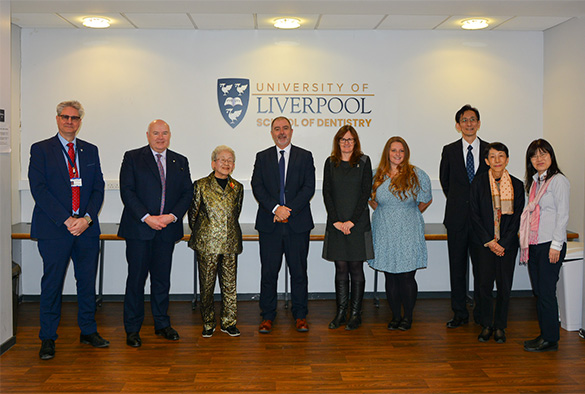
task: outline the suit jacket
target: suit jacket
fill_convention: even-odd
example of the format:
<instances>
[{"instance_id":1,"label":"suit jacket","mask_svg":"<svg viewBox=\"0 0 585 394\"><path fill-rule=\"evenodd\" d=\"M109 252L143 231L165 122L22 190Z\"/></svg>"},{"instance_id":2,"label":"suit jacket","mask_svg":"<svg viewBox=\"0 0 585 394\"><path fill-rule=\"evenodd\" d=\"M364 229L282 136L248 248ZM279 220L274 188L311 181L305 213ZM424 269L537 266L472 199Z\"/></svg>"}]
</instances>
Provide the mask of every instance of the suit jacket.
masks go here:
<instances>
[{"instance_id":1,"label":"suit jacket","mask_svg":"<svg viewBox=\"0 0 585 394\"><path fill-rule=\"evenodd\" d=\"M447 230L459 230L469 223L469 209L470 185L465 164L465 159L463 155L463 145L462 138L456 141L443 147L439 173L441 186L446 197L444 224ZM488 143L480 139L480 152L479 165L476 176L487 171L489 168L483 159L483 151L487 147Z\"/></svg>"},{"instance_id":2,"label":"suit jacket","mask_svg":"<svg viewBox=\"0 0 585 394\"><path fill-rule=\"evenodd\" d=\"M240 254L242 250L242 233L238 219L241 212L243 197L243 185L228 175L226 188L222 189L215 178L214 171L209 176L199 179L194 183L193 198L188 212L189 224L192 231L192 235L189 241L189 246L200 254Z\"/></svg>"},{"instance_id":3,"label":"suit jacket","mask_svg":"<svg viewBox=\"0 0 585 394\"><path fill-rule=\"evenodd\" d=\"M64 223L72 214L72 195L71 186L67 163L65 158L62 145L57 135L53 137L33 144L30 150L30 159L28 175L31 193L35 201L32 219L31 232L31 237L37 239L55 239L71 235ZM94 145L77 138L76 144L79 166L79 171L82 181L82 186L80 192L80 201L79 216L89 214L94 223L94 225L85 230L80 236L99 236L100 232L98 216L104 197L104 182L99 159L98 148Z\"/></svg>"},{"instance_id":4,"label":"suit jacket","mask_svg":"<svg viewBox=\"0 0 585 394\"><path fill-rule=\"evenodd\" d=\"M120 187L121 197L124 207L119 227L118 236L129 239L150 240L154 238L156 231L140 220L147 214L159 216L162 193L162 185L156 161L148 145L125 153L120 172ZM166 154L166 186L165 203L163 214L174 214L178 220L160 231L163 240L173 242L180 240L184 236L182 220L191 202L192 196L192 186L187 158L177 153L167 149Z\"/></svg>"},{"instance_id":5,"label":"suit jacket","mask_svg":"<svg viewBox=\"0 0 585 394\"><path fill-rule=\"evenodd\" d=\"M473 232L473 241L478 244L483 245L494 239L494 221L491 191L489 180L489 173L485 172L475 177L471 186L470 213ZM518 233L520 224L520 218L524 207L525 197L523 183L515 177L511 176L512 184L514 192L514 213L511 215L502 215L500 225L500 240L498 243L507 250L517 249L519 245Z\"/></svg>"},{"instance_id":6,"label":"suit jacket","mask_svg":"<svg viewBox=\"0 0 585 394\"><path fill-rule=\"evenodd\" d=\"M310 201L315 191L315 169L312 154L308 151L293 145L290 152L285 185L285 194L286 206L292 209L288 222L291 231L298 233L310 231L314 226L310 208ZM273 146L257 153L251 181L252 191L259 205L256 219L255 228L261 232L272 232L276 225L272 211L275 206L279 204L280 198L279 180L280 176L276 148Z\"/></svg>"}]
</instances>

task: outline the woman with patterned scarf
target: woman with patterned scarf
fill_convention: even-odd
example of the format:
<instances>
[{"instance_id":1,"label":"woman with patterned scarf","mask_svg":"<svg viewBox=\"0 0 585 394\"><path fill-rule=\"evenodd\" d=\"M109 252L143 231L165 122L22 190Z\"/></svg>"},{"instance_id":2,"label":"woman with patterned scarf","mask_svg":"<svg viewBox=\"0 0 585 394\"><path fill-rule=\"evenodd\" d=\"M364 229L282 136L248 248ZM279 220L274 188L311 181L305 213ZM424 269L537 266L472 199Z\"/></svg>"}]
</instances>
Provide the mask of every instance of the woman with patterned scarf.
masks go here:
<instances>
[{"instance_id":1,"label":"woman with patterned scarf","mask_svg":"<svg viewBox=\"0 0 585 394\"><path fill-rule=\"evenodd\" d=\"M477 339L481 342L488 342L492 334L496 343L504 343L506 339L507 318L516 258L519 246L518 235L521 213L525 203L523 184L520 180L510 175L506 169L509 162L508 148L500 142L495 142L488 145L484 152L485 163L490 167L488 172L476 176L471 186L471 197L470 202L474 241L481 246L478 256L480 285L479 296L480 323L483 328ZM494 312L492 292L495 280L497 288L497 295Z\"/></svg>"},{"instance_id":2,"label":"woman with patterned scarf","mask_svg":"<svg viewBox=\"0 0 585 394\"><path fill-rule=\"evenodd\" d=\"M524 350L533 352L558 351L558 341L560 337L558 304L556 294L556 290L560 269L566 253L566 232L569 216L569 203L570 185L568 180L559 169L552 146L545 139L537 139L530 144L526 153L526 188L529 194L529 201L522 214L520 231L521 263L528 263L528 269L534 294L537 300L537 311L540 333L535 339L524 342Z\"/></svg>"}]
</instances>

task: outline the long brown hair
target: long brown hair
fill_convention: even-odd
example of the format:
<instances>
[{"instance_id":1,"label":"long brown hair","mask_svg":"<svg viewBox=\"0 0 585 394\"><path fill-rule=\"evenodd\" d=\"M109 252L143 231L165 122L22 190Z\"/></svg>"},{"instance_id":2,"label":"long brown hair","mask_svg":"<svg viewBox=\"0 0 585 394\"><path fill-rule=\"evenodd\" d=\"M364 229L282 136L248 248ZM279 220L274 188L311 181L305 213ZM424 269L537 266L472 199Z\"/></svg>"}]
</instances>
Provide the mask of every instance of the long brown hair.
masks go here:
<instances>
[{"instance_id":1,"label":"long brown hair","mask_svg":"<svg viewBox=\"0 0 585 394\"><path fill-rule=\"evenodd\" d=\"M341 156L340 141L348 131L354 139L353 151L349 161L349 163L352 167L356 165L359 161L363 153L361 150L361 146L360 142L359 137L356 130L350 125L343 125L337 132L334 137L333 141L333 145L332 152L330 157L332 162L336 167L340 165L341 160Z\"/></svg>"},{"instance_id":2,"label":"long brown hair","mask_svg":"<svg viewBox=\"0 0 585 394\"><path fill-rule=\"evenodd\" d=\"M409 194L416 198L418 189L420 185L418 177L414 169L414 166L409 163L410 155L410 150L408 145L402 137L394 136L389 139L385 145L383 151L376 173L374 176L371 199L375 201L377 188L385 181L386 176L390 174L391 168L389 157L390 148L393 142L401 143L404 149L404 159L397 169L399 174L392 179L388 189L400 200L406 200Z\"/></svg>"}]
</instances>

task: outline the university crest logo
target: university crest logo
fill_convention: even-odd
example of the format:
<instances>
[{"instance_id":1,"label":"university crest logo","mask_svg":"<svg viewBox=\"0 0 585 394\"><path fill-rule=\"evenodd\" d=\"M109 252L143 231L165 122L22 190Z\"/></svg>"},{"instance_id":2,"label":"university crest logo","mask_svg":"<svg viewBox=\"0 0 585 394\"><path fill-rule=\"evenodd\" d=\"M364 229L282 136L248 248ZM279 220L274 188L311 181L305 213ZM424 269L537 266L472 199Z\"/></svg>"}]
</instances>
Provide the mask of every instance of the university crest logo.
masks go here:
<instances>
[{"instance_id":1,"label":"university crest logo","mask_svg":"<svg viewBox=\"0 0 585 394\"><path fill-rule=\"evenodd\" d=\"M249 98L249 79L233 78L225 78L223 79L218 79L217 88L217 93L219 108L225 121L233 128L237 127L244 117L248 108Z\"/></svg>"}]
</instances>

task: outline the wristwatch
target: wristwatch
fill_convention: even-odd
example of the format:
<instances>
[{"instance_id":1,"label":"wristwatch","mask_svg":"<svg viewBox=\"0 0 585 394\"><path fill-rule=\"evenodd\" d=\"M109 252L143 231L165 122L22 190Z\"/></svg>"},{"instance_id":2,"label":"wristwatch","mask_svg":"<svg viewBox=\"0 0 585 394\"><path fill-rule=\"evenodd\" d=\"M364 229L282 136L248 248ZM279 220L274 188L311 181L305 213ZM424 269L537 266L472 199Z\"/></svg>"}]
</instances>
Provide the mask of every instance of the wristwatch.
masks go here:
<instances>
[{"instance_id":1,"label":"wristwatch","mask_svg":"<svg viewBox=\"0 0 585 394\"><path fill-rule=\"evenodd\" d=\"M84 219L87 221L88 227L91 227L93 224L94 223L92 219L88 216L84 216Z\"/></svg>"}]
</instances>

